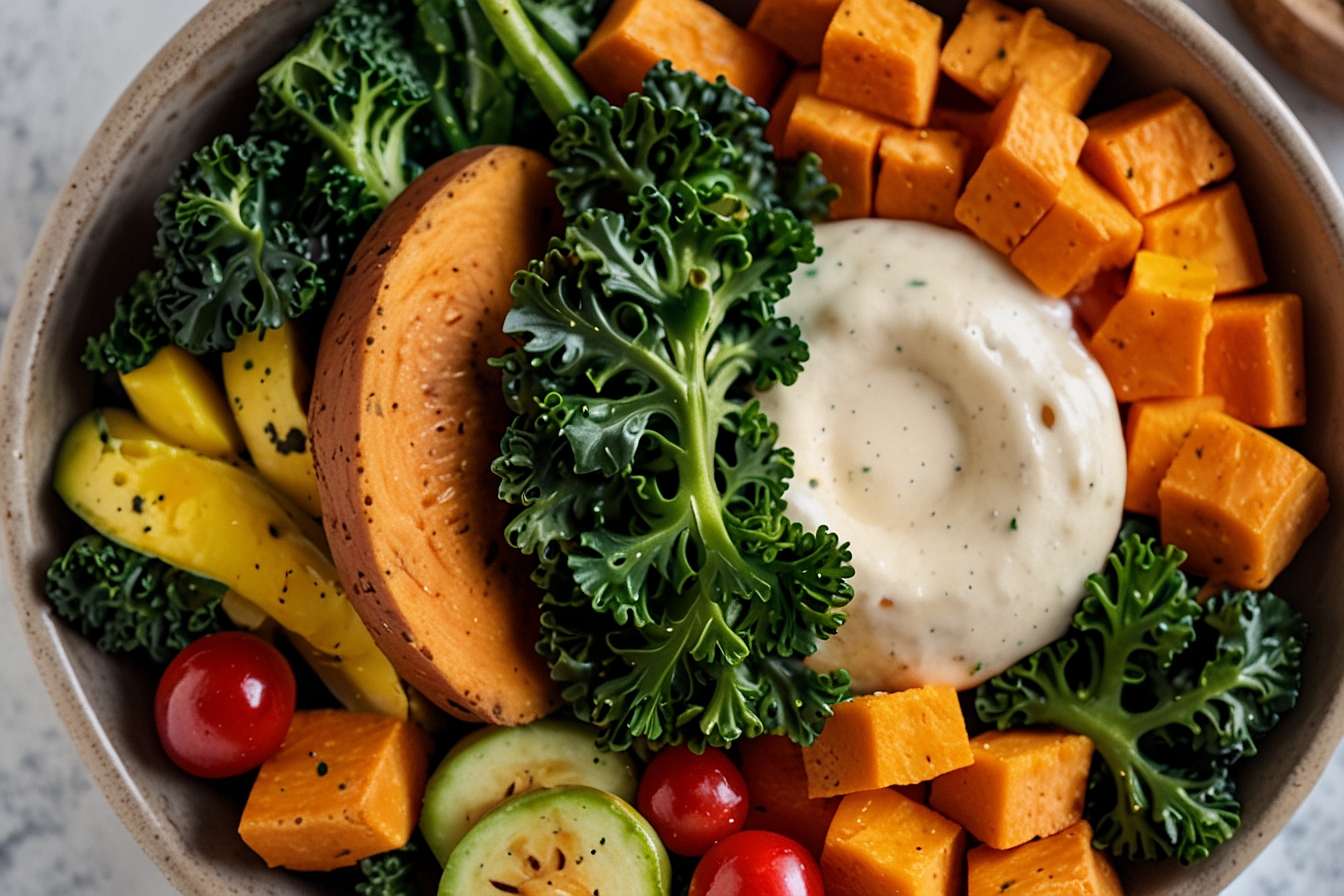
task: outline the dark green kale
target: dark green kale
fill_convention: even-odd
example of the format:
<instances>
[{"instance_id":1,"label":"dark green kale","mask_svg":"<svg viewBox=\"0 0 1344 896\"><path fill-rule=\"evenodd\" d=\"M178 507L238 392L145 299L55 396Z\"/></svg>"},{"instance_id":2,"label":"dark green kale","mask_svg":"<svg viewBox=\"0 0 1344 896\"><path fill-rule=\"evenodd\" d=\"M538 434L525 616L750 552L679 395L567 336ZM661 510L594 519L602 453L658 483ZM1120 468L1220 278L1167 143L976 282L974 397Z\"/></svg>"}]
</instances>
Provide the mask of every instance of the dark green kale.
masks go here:
<instances>
[{"instance_id":1,"label":"dark green kale","mask_svg":"<svg viewBox=\"0 0 1344 896\"><path fill-rule=\"evenodd\" d=\"M400 849L380 854L361 860L357 866L366 880L356 884L354 889L357 896L419 896L417 864L414 855L417 850L416 843L410 842Z\"/></svg>"},{"instance_id":2,"label":"dark green kale","mask_svg":"<svg viewBox=\"0 0 1344 896\"><path fill-rule=\"evenodd\" d=\"M254 129L297 147L312 144L320 150L309 171L309 186L318 188L344 224L368 223L423 169L409 155L411 128L416 115L430 100L430 90L398 28L400 17L385 4L371 0L338 0L332 10L317 21L304 40L258 80L261 98L254 116Z\"/></svg>"},{"instance_id":3,"label":"dark green kale","mask_svg":"<svg viewBox=\"0 0 1344 896\"><path fill-rule=\"evenodd\" d=\"M160 223L158 253L165 267L156 304L159 316L171 330L174 342L194 354L231 349L239 336L259 328L274 329L306 312L326 287L317 265L311 260L312 242L291 219L298 189L286 186L303 177L303 168L285 164L291 148L282 143L253 136L239 144L226 134L197 152L179 170L169 192L160 197L155 210Z\"/></svg>"},{"instance_id":4,"label":"dark green kale","mask_svg":"<svg viewBox=\"0 0 1344 896\"><path fill-rule=\"evenodd\" d=\"M501 480L500 497L519 507L505 534L513 545L539 560L535 578L544 591L540 648L576 714L602 729L601 742L612 748L685 742L698 749L772 731L807 745L848 690L847 674L818 675L801 662L844 621L840 610L852 597L848 547L824 527L812 532L786 518L784 494L793 463L750 391L794 382L808 356L798 328L774 312L798 266L818 257L811 226L783 202L773 159L762 135L767 114L734 89L658 65L639 94L620 107L593 99L513 0L479 0L502 42L560 132L551 152L562 165L556 176L570 226L515 282L505 329L523 342L501 360L506 398L515 414L493 468ZM788 195L822 195L804 174Z\"/></svg>"},{"instance_id":5,"label":"dark green kale","mask_svg":"<svg viewBox=\"0 0 1344 896\"><path fill-rule=\"evenodd\" d=\"M73 624L102 651L128 653L142 649L156 662L165 663L197 637L222 629L221 601L227 589L223 584L190 574L94 534L77 539L67 552L53 562L47 573L45 591L58 616Z\"/></svg>"},{"instance_id":6,"label":"dark green kale","mask_svg":"<svg viewBox=\"0 0 1344 896\"><path fill-rule=\"evenodd\" d=\"M416 36L412 44L422 73L430 89L430 108L442 134L445 154L488 144L517 143L535 145L535 131L545 135L552 131L476 0L417 0Z\"/></svg>"},{"instance_id":7,"label":"dark green kale","mask_svg":"<svg viewBox=\"0 0 1344 896\"><path fill-rule=\"evenodd\" d=\"M820 676L800 664L844 620L839 610L850 598L848 551L825 527L812 533L785 518L784 494L793 459L747 390L794 382L808 353L796 327L773 312L798 265L816 258L811 226L784 209L721 212L717 195L676 179L659 189L647 185L627 203L631 212L596 209L581 214L545 256L519 275L505 329L527 341L501 363L515 419L496 465L502 497L521 507L505 533L512 544L542 559L538 579L547 590L542 647L579 715L603 729L602 742L621 750L635 740L720 745L770 730L808 744L847 688L847 675Z\"/></svg>"},{"instance_id":8,"label":"dark green kale","mask_svg":"<svg viewBox=\"0 0 1344 896\"><path fill-rule=\"evenodd\" d=\"M1055 725L1090 737L1098 751L1088 789L1087 811L1097 847L1134 860L1176 856L1183 864L1199 860L1234 833L1241 818L1228 767L1240 757L1255 754L1255 739L1268 731L1297 700L1305 623L1283 600L1269 592L1223 591L1201 609L1179 567L1187 555L1170 545L1159 553L1156 541L1131 534L1122 541L1104 573L1089 577L1087 594L1068 635L981 686L975 703L980 718L1003 729L1024 725Z\"/></svg>"},{"instance_id":9,"label":"dark green kale","mask_svg":"<svg viewBox=\"0 0 1344 896\"><path fill-rule=\"evenodd\" d=\"M140 273L128 292L115 300L113 320L108 330L89 339L81 358L82 363L92 372L105 373L114 370L120 373L127 373L146 365L157 351L171 342L169 331L157 311L157 301L162 275L158 272L145 271Z\"/></svg>"},{"instance_id":10,"label":"dark green kale","mask_svg":"<svg viewBox=\"0 0 1344 896\"><path fill-rule=\"evenodd\" d=\"M770 113L721 78L711 83L692 72L677 72L666 59L654 66L646 76L641 95L633 95L619 108L600 98L557 123L559 134L551 150L557 165L558 196L570 217L592 208L620 208L645 186L660 187L675 180L689 182L711 201L732 196L751 210L788 208L804 219L823 219L839 190L821 176L818 157L813 153L781 168L764 134Z\"/></svg>"}]
</instances>

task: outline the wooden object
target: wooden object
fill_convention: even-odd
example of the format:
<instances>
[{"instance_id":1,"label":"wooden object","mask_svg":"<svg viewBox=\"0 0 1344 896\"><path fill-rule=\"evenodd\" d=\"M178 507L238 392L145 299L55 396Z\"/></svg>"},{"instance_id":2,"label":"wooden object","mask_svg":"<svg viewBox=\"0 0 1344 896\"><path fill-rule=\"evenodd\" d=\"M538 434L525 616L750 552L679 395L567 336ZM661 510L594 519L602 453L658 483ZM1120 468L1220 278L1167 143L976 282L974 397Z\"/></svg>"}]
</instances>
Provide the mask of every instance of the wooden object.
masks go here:
<instances>
[{"instance_id":1,"label":"wooden object","mask_svg":"<svg viewBox=\"0 0 1344 896\"><path fill-rule=\"evenodd\" d=\"M1344 106L1344 79L1339 76L1344 70L1344 4L1336 0L1230 0L1230 4L1248 28L1277 60L1297 76L1335 102Z\"/></svg>"}]
</instances>

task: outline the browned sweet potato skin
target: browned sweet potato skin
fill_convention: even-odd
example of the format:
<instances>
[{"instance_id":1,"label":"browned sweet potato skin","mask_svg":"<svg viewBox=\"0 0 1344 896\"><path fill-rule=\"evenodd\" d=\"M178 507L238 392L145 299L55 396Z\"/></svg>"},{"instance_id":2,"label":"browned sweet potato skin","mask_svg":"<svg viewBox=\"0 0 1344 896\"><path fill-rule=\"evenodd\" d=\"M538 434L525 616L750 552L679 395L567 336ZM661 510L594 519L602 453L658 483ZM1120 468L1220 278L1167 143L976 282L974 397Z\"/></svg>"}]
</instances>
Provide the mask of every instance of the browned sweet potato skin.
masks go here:
<instances>
[{"instance_id":1,"label":"browned sweet potato skin","mask_svg":"<svg viewBox=\"0 0 1344 896\"><path fill-rule=\"evenodd\" d=\"M546 158L517 147L485 147L457 154L428 169L385 211L356 250L322 336L310 409L310 429L328 540L351 599L379 646L406 680L449 713L499 724L520 724L548 714L561 703L544 661L536 652L538 592L527 576L533 564L506 544L503 531L508 513L490 469L508 419L499 374L486 363L511 344L500 328L511 303L509 288L515 272L542 253L561 221Z\"/></svg>"}]
</instances>

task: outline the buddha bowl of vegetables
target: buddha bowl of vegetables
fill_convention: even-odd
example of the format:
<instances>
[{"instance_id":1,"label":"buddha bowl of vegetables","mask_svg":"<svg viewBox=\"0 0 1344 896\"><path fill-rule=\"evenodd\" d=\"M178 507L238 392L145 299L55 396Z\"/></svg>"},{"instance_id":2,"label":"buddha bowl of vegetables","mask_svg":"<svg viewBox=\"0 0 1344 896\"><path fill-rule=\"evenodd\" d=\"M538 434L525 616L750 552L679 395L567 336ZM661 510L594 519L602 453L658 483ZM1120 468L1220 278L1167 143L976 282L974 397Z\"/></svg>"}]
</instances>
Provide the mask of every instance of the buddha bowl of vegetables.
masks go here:
<instances>
[{"instance_id":1,"label":"buddha bowl of vegetables","mask_svg":"<svg viewBox=\"0 0 1344 896\"><path fill-rule=\"evenodd\" d=\"M627 756L668 743L717 746L767 731L812 741L849 681L788 665L841 624L850 558L836 534L790 524L777 505L786 458L771 452L774 434L744 390L794 378L807 350L773 312L772 292L816 256L809 224L832 198L813 160L777 167L741 94L655 68L642 100L603 106L567 67L591 35L598 4L529 0L522 6L553 55L510 57L498 3L450 0L357 2L214 0L168 45L117 103L61 193L31 258L9 326L3 360L5 561L29 646L80 754L122 821L184 894L407 894L428 852L460 871L459 838L474 862L511 816L447 836L427 826L420 857L329 874L271 871L237 834L251 779L192 765L156 735L156 686L165 663L208 631L278 625L290 633L300 700L412 717L438 735L432 757L473 755L475 737L444 715L509 724L547 714L563 701L604 730L593 763L618 755L605 794L527 795L512 816L592 805L640 848L653 889L687 881L668 861L658 809L635 795ZM529 641L451 660L396 610L359 609L371 631L305 615L282 599L252 618L265 584L242 575L226 587L133 550L156 506L103 507L74 472L110 445L157 444L127 412L86 413L135 399L135 374L170 341L223 378L231 395L267 400L276 389L268 362L306 341L375 347L382 308L351 319L343 296L325 335L307 312L330 306L342 281L373 293L416 279L384 260L380 233L432 231L439 205L408 206L407 196L481 190L482 170L514 165L541 187L521 198L463 208L515 222L509 245L543 247L562 219L573 225L552 253L523 252L511 270L538 259L514 292L515 312L503 326L528 344L509 353L499 320L481 318L518 413L486 488L508 499L477 530L476 575L507 590L532 572L496 542L537 554L547 572L541 657ZM980 688L977 724L1069 724L1049 690L1053 673L1092 650L1098 666L1072 684L1099 693L1141 664L1155 691L1142 706L1109 695L1111 713L1088 730L1139 731L1165 696L1203 689L1238 722L1219 726L1194 748L1219 757L1196 788L1190 767L1148 765L1149 778L1188 776L1159 797L1176 801L1166 823L1130 829L1101 806L1093 826L1117 855L1174 857L1118 866L1130 896L1216 893L1276 834L1314 782L1344 732L1344 673L1333 648L1344 632L1344 523L1330 513L1272 587L1290 604L1229 590L1200 610L1166 554L1130 535L1091 590L1066 637ZM1303 296L1309 422L1277 433L1335 482L1344 482L1338 345L1344 333L1344 202L1301 127L1248 63L1176 0L1040 0L1048 18L1115 55L1088 113L1175 87L1196 101L1231 148L1272 288ZM248 429L248 410L233 409L241 430L181 467L189 499L157 499L178 508L223 487L258 495L248 518L282 545L318 601L338 579L312 516L343 514L417 513L374 503L395 491L318 457L318 482L292 462L310 447L357 448L324 435L347 426L333 413ZM639 277L643 256L619 248L644 238L670 280L679 254L711 256L733 302L699 309L751 360L717 392L717 420L667 397L696 376L714 384L715 355L697 341L693 314L647 318L626 304L610 320L573 295L667 287ZM685 648L699 689L673 707L619 663L667 649L668 640L625 643L618 626L660 612L659 601L704 612L705 649ZM691 539L663 538L656 562L630 546L650 531L593 524L604 502L643 501L645 519L692 519L698 505L686 495L660 500L677 482L731 490L734 476L765 484ZM609 420L642 401L658 404L681 437L712 418L722 447L701 458L664 429L655 452ZM372 360L315 370L321 394L341 397L343 379L437 363L471 364L473 340L379 367ZM612 332L668 338L670 361L632 360L565 329L609 326ZM472 668L513 662L519 687L482 704ZM1252 655L1269 670L1234 694L1209 681ZM346 589L395 595L392 569L353 576L337 554ZM444 764L430 786L438 801L452 804L463 768L490 768L479 749L475 766ZM622 495L604 491L599 478L635 464L652 486ZM568 449L580 474L537 485L546 460ZM251 548L216 524L214 554L235 565ZM1190 638L1205 646L1222 635L1217 656L1172 664ZM637 164L602 142L610 133L632 134ZM553 200L537 149L564 166ZM623 381L620 400L602 404L584 390ZM927 0L951 29L965 4ZM761 591L778 601L758 623L748 610ZM549 390L558 401L539 412L518 397ZM237 457L245 452L281 494L272 495ZM569 553L574 581L555 584L558 555ZM1127 588L1147 595L1140 613L1122 609ZM710 574L697 552L736 559ZM731 2L722 9L745 23L754 3ZM414 728L400 741L412 754L429 740ZM771 545L725 552L717 538ZM595 599L589 608L562 600L565 588ZM509 624L538 625L534 606ZM473 456L499 454L499 433ZM528 752L526 736L497 750ZM711 136L694 123L721 115Z\"/></svg>"}]
</instances>

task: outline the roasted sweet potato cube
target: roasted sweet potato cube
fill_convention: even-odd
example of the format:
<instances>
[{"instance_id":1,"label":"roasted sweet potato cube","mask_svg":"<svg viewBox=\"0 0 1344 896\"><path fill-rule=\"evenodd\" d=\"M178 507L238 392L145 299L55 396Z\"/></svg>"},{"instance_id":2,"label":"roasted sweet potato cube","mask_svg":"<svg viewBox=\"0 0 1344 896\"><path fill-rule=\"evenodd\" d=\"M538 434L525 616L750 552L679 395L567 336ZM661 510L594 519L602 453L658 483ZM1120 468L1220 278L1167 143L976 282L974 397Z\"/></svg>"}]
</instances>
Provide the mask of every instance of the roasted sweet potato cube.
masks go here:
<instances>
[{"instance_id":1,"label":"roasted sweet potato cube","mask_svg":"<svg viewBox=\"0 0 1344 896\"><path fill-rule=\"evenodd\" d=\"M947 76L986 102L992 104L997 103L1013 84L1013 64L1008 54L1022 28L1024 17L1022 13L994 0L969 0L960 21L949 37L940 56L940 68Z\"/></svg>"},{"instance_id":2,"label":"roasted sweet potato cube","mask_svg":"<svg viewBox=\"0 0 1344 896\"><path fill-rule=\"evenodd\" d=\"M1164 543L1172 544L1189 553L1186 568L1196 573L1225 581L1235 588L1266 589L1289 562L1328 510L1328 490L1324 474L1301 454L1266 433L1222 413L1210 411L1200 415L1159 486L1161 538Z\"/></svg>"},{"instance_id":3,"label":"roasted sweet potato cube","mask_svg":"<svg viewBox=\"0 0 1344 896\"><path fill-rule=\"evenodd\" d=\"M1132 260L1142 238L1142 226L1115 197L1082 170L1075 168L1070 173L1054 205L1011 254L1010 261L1046 294L1063 297L1104 268L1126 267Z\"/></svg>"},{"instance_id":4,"label":"roasted sweet potato cube","mask_svg":"<svg viewBox=\"0 0 1344 896\"><path fill-rule=\"evenodd\" d=\"M693 71L711 82L722 74L729 83L764 106L770 103L785 72L785 64L778 50L766 40L740 27L711 6L699 0L616 0L584 50L574 62L574 67L594 90L613 103L622 103L630 93L639 91L646 73L660 60L668 58L676 69Z\"/></svg>"},{"instance_id":5,"label":"roasted sweet potato cube","mask_svg":"<svg viewBox=\"0 0 1344 896\"><path fill-rule=\"evenodd\" d=\"M926 126L937 87L942 19L911 0L844 0L831 21L823 42L819 95L917 128Z\"/></svg>"},{"instance_id":6,"label":"roasted sweet potato cube","mask_svg":"<svg viewBox=\"0 0 1344 896\"><path fill-rule=\"evenodd\" d=\"M1051 103L1073 115L1079 114L1086 105L1110 61L1111 53L1104 46L1078 39L1069 31L1049 21L1042 9L1034 8L1027 11L1021 28L1010 46L1009 54L1013 65L1013 83L1028 82Z\"/></svg>"},{"instance_id":7,"label":"roasted sweet potato cube","mask_svg":"<svg viewBox=\"0 0 1344 896\"><path fill-rule=\"evenodd\" d=\"M1270 428L1303 425L1307 416L1301 299L1292 293L1221 299L1214 302L1212 308L1213 325L1208 338L1205 360L1205 392L1224 397L1228 414L1252 425Z\"/></svg>"},{"instance_id":8,"label":"roasted sweet potato cube","mask_svg":"<svg viewBox=\"0 0 1344 896\"><path fill-rule=\"evenodd\" d=\"M1215 394L1194 397L1140 400L1130 405L1126 418L1125 435L1127 451L1127 477L1124 510L1157 517L1159 513L1158 487L1170 465L1200 414L1208 410L1222 411L1225 401Z\"/></svg>"},{"instance_id":9,"label":"roasted sweet potato cube","mask_svg":"<svg viewBox=\"0 0 1344 896\"><path fill-rule=\"evenodd\" d=\"M930 806L965 828L973 836L997 849L1008 849L1038 837L1050 836L1080 821L1094 746L1089 738L1060 730L1023 729L1006 732L990 730L971 740L974 765L944 774L931 782Z\"/></svg>"},{"instance_id":10,"label":"roasted sweet potato cube","mask_svg":"<svg viewBox=\"0 0 1344 896\"><path fill-rule=\"evenodd\" d=\"M935 107L930 116L929 127L935 130L955 130L968 140L968 152L965 164L965 170L968 174L978 168L991 141L990 124L992 110L973 110Z\"/></svg>"},{"instance_id":11,"label":"roasted sweet potato cube","mask_svg":"<svg viewBox=\"0 0 1344 896\"><path fill-rule=\"evenodd\" d=\"M1014 249L1054 204L1069 174L1074 170L1088 130L1079 119L1049 104L1028 83L1014 87L995 109L989 125L993 140L981 164L971 177L955 208L955 219L994 248L1006 254Z\"/></svg>"},{"instance_id":12,"label":"roasted sweet potato cube","mask_svg":"<svg viewBox=\"0 0 1344 896\"><path fill-rule=\"evenodd\" d=\"M327 871L356 864L362 858L405 846L416 824L426 782L427 762L432 745L421 729L401 718L336 710L297 711L279 752L261 766L238 825L241 838L271 867L282 866L297 871Z\"/></svg>"},{"instance_id":13,"label":"roasted sweet potato cube","mask_svg":"<svg viewBox=\"0 0 1344 896\"><path fill-rule=\"evenodd\" d=\"M1202 394L1206 337L1212 325L1211 308L1216 271L1209 265L1144 251L1137 254L1127 291L1092 337L1091 350L1110 380L1118 401L1127 402L1150 398L1192 396Z\"/></svg>"},{"instance_id":14,"label":"roasted sweet potato cube","mask_svg":"<svg viewBox=\"0 0 1344 896\"><path fill-rule=\"evenodd\" d=\"M810 851L814 857L820 858L828 829L841 801L839 796L813 799L808 796L807 776L801 747L785 736L765 735L738 741L742 773L747 785L750 798L746 828L772 831L794 839Z\"/></svg>"},{"instance_id":15,"label":"roasted sweet potato cube","mask_svg":"<svg viewBox=\"0 0 1344 896\"><path fill-rule=\"evenodd\" d=\"M1217 295L1235 293L1264 284L1267 280L1251 219L1238 186L1232 182L1199 193L1143 218L1143 247L1157 252L1211 263L1218 271Z\"/></svg>"},{"instance_id":16,"label":"roasted sweet potato cube","mask_svg":"<svg viewBox=\"0 0 1344 896\"><path fill-rule=\"evenodd\" d=\"M955 689L949 686L929 686L902 691L861 697L835 705L834 713L815 742L804 750L809 796L823 797L925 781L974 761Z\"/></svg>"},{"instance_id":17,"label":"roasted sweet potato cube","mask_svg":"<svg viewBox=\"0 0 1344 896\"><path fill-rule=\"evenodd\" d=\"M966 162L971 142L956 131L940 130L893 128L883 138L879 148L880 167L874 205L875 216L884 218L923 221L949 227L956 227L953 211L966 174Z\"/></svg>"},{"instance_id":18,"label":"roasted sweet potato cube","mask_svg":"<svg viewBox=\"0 0 1344 896\"><path fill-rule=\"evenodd\" d=\"M962 828L932 810L888 788L851 794L843 799L829 829L821 859L822 876L827 896L955 896L962 891L965 833Z\"/></svg>"},{"instance_id":19,"label":"roasted sweet potato cube","mask_svg":"<svg viewBox=\"0 0 1344 896\"><path fill-rule=\"evenodd\" d=\"M841 0L760 0L746 28L780 49L801 66L817 66L821 60L824 35L839 5Z\"/></svg>"},{"instance_id":20,"label":"roasted sweet potato cube","mask_svg":"<svg viewBox=\"0 0 1344 896\"><path fill-rule=\"evenodd\" d=\"M1071 32L1049 21L1042 10L1033 7L1024 14L993 0L971 0L940 56L942 72L986 102L997 103L1013 86L1027 81L1050 102L1075 116L1083 109L1112 56L1103 46L1078 40Z\"/></svg>"},{"instance_id":21,"label":"roasted sweet potato cube","mask_svg":"<svg viewBox=\"0 0 1344 896\"><path fill-rule=\"evenodd\" d=\"M815 96L820 72L816 69L798 69L791 73L781 89L779 95L771 109L771 117L765 129L765 138L774 148L777 155L783 156L784 140L788 122L798 98L803 95Z\"/></svg>"},{"instance_id":22,"label":"roasted sweet potato cube","mask_svg":"<svg viewBox=\"0 0 1344 896\"><path fill-rule=\"evenodd\" d=\"M831 205L831 219L836 220L871 216L874 187L874 169L878 146L882 136L891 125L867 113L815 96L803 94L798 97L785 132L783 156L791 158L806 152L816 152L822 158L822 173L841 188L841 196Z\"/></svg>"},{"instance_id":23,"label":"roasted sweet potato cube","mask_svg":"<svg viewBox=\"0 0 1344 896\"><path fill-rule=\"evenodd\" d=\"M1198 192L1203 186L1222 180L1231 174L1236 166L1231 149L1210 124L1205 114L1190 98L1172 88L1087 119L1090 132L1081 157L1082 166L1124 202L1132 213L1141 217Z\"/></svg>"},{"instance_id":24,"label":"roasted sweet potato cube","mask_svg":"<svg viewBox=\"0 0 1344 896\"><path fill-rule=\"evenodd\" d=\"M975 848L967 854L968 878L968 896L1116 896L1124 896L1118 876L1106 855L1092 846L1093 830L1085 820L1049 838L1024 844L1009 850L998 850L986 845Z\"/></svg>"}]
</instances>

